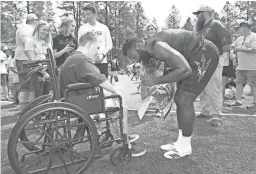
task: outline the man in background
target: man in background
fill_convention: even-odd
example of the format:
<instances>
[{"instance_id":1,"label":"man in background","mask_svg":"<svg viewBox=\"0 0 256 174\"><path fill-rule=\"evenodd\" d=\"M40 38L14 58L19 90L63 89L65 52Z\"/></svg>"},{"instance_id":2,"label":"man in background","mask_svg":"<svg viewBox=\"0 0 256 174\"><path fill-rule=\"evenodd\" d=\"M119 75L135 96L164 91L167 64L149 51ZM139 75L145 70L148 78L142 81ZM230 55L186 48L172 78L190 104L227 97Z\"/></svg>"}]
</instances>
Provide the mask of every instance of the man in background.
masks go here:
<instances>
[{"instance_id":1,"label":"man in background","mask_svg":"<svg viewBox=\"0 0 256 174\"><path fill-rule=\"evenodd\" d=\"M231 36L229 32L225 26L219 21L213 19L213 15L214 11L213 9L207 6L201 6L197 11L193 13L198 19L196 25L196 32L202 35L207 39L214 43L218 50L220 55L220 59L219 64L216 70L206 87L202 92L200 96L200 100L202 111L201 109L201 114L197 116L197 118L208 117L213 117L207 121L214 126L218 126L222 125L222 108L223 104L222 87L222 77L223 63L223 59L222 54L230 50L231 40Z\"/></svg>"}]
</instances>

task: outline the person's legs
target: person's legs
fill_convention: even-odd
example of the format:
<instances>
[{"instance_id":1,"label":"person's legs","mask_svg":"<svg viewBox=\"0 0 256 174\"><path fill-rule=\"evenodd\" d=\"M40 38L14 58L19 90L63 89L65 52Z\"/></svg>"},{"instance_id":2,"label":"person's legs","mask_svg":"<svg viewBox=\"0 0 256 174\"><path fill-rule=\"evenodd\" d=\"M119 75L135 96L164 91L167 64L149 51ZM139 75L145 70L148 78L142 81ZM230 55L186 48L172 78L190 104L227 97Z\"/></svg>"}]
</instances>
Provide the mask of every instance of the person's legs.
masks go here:
<instances>
[{"instance_id":1,"label":"person's legs","mask_svg":"<svg viewBox=\"0 0 256 174\"><path fill-rule=\"evenodd\" d=\"M197 117L197 118L208 117L212 114L211 113L210 109L211 109L209 104L207 103L209 103L209 99L207 95L206 89L205 88L199 96L200 100L201 112Z\"/></svg>"},{"instance_id":2,"label":"person's legs","mask_svg":"<svg viewBox=\"0 0 256 174\"><path fill-rule=\"evenodd\" d=\"M243 87L243 83L244 85L247 81L246 74L245 76L245 71L243 70L237 70L236 73L236 98L237 98L235 103L234 103L229 106L242 106L242 101Z\"/></svg>"},{"instance_id":3,"label":"person's legs","mask_svg":"<svg viewBox=\"0 0 256 174\"><path fill-rule=\"evenodd\" d=\"M195 112L193 103L201 92L202 92L208 83L215 71L218 65L219 59L218 51L214 44L210 42L205 40L205 44L203 48L197 52L197 53L190 57L189 61L192 71L192 75L189 77L177 83L177 91L175 97L175 102L177 106L177 115L180 119L179 128L183 129L182 130L182 135L177 146L173 145L173 149L165 153L164 156L169 159L175 159L189 155L192 153L191 142L191 137L193 129L193 125L195 117ZM205 63L209 65L200 70L201 66L206 65L202 62L207 62Z\"/></svg>"},{"instance_id":4,"label":"person's legs","mask_svg":"<svg viewBox=\"0 0 256 174\"><path fill-rule=\"evenodd\" d=\"M115 82L118 82L119 81L118 76L119 75L116 75L114 76ZM115 73L117 74L117 72Z\"/></svg>"},{"instance_id":5,"label":"person's legs","mask_svg":"<svg viewBox=\"0 0 256 174\"><path fill-rule=\"evenodd\" d=\"M225 87L228 81L228 78L230 77L222 76L222 89L223 101L225 97Z\"/></svg>"},{"instance_id":6,"label":"person's legs","mask_svg":"<svg viewBox=\"0 0 256 174\"><path fill-rule=\"evenodd\" d=\"M130 136L128 133L128 110L127 106L124 105L123 108L123 134L125 134L127 135L126 139L127 137L128 148L131 149L132 153L132 156L135 157L141 156L145 154L146 152L146 150L145 149L135 148L131 145L131 141L133 142L132 138L133 139L136 140L140 137L139 136L138 134L134 134ZM117 120L113 121L111 121L111 124L115 133L117 137L122 138L121 135L119 121Z\"/></svg>"},{"instance_id":7,"label":"person's legs","mask_svg":"<svg viewBox=\"0 0 256 174\"><path fill-rule=\"evenodd\" d=\"M196 94L179 89L176 93L175 98L175 103L177 107L177 116L179 127L179 133L178 140L174 143L169 145L168 153L167 151L164 155L167 158L173 159L183 157L191 154L192 152L191 141L195 116L195 111L193 103L196 99L198 95L199 94ZM168 145L164 145L160 147L164 150L167 150ZM163 148L165 147L166 149Z\"/></svg>"},{"instance_id":8,"label":"person's legs","mask_svg":"<svg viewBox=\"0 0 256 174\"><path fill-rule=\"evenodd\" d=\"M18 103L17 100L16 94L17 90L16 92L16 87L14 86L13 79L10 75L9 77L8 86L9 86L9 90L10 90L13 97L13 101L14 103L12 104L17 104Z\"/></svg>"},{"instance_id":9,"label":"person's legs","mask_svg":"<svg viewBox=\"0 0 256 174\"><path fill-rule=\"evenodd\" d=\"M222 116L222 107L223 103L222 90L222 67L220 63L219 63L217 68L216 69L209 82L200 96L200 103L202 107L201 115L210 115L215 117L220 117L221 114Z\"/></svg>"},{"instance_id":10,"label":"person's legs","mask_svg":"<svg viewBox=\"0 0 256 174\"><path fill-rule=\"evenodd\" d=\"M28 91L20 91L19 96L20 111L21 112L24 110L29 100L30 92Z\"/></svg>"},{"instance_id":11,"label":"person's legs","mask_svg":"<svg viewBox=\"0 0 256 174\"><path fill-rule=\"evenodd\" d=\"M213 126L218 126L222 125L222 109L223 105L222 86L222 66L219 64L209 82L206 87L207 97L208 95L209 100L209 104L213 118L210 119L206 122L208 122Z\"/></svg>"},{"instance_id":12,"label":"person's legs","mask_svg":"<svg viewBox=\"0 0 256 174\"><path fill-rule=\"evenodd\" d=\"M1 74L1 88L2 88L5 99L9 100L8 90L7 85L7 74Z\"/></svg>"},{"instance_id":13,"label":"person's legs","mask_svg":"<svg viewBox=\"0 0 256 174\"><path fill-rule=\"evenodd\" d=\"M256 71L252 70L248 71L247 71L246 75L250 86L251 87L251 91L253 96L253 104L251 106L247 106L247 109L256 109Z\"/></svg>"},{"instance_id":14,"label":"person's legs","mask_svg":"<svg viewBox=\"0 0 256 174\"><path fill-rule=\"evenodd\" d=\"M13 97L14 98L14 102L15 104L19 104L18 96L19 94L19 84L18 83L14 83L14 93L15 93Z\"/></svg>"}]
</instances>

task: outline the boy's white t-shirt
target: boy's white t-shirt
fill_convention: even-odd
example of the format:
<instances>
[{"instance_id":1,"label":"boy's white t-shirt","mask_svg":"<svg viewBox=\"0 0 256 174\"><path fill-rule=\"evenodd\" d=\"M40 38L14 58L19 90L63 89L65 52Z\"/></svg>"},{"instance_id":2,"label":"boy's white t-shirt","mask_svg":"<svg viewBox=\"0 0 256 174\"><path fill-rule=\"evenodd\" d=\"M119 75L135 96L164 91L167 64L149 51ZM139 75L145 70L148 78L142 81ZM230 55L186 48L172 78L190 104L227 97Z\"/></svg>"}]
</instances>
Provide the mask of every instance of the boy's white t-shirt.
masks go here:
<instances>
[{"instance_id":1,"label":"boy's white t-shirt","mask_svg":"<svg viewBox=\"0 0 256 174\"><path fill-rule=\"evenodd\" d=\"M96 24L97 25L93 26L88 23L85 24L80 27L78 33L78 41L80 37L88 32L92 32L96 34L97 36L98 45L100 46L99 51L98 49L98 54L102 54L106 55L112 48L113 47L112 40L110 33L110 32L107 26L97 21L96 20ZM107 57L105 57L101 63L107 63Z\"/></svg>"}]
</instances>

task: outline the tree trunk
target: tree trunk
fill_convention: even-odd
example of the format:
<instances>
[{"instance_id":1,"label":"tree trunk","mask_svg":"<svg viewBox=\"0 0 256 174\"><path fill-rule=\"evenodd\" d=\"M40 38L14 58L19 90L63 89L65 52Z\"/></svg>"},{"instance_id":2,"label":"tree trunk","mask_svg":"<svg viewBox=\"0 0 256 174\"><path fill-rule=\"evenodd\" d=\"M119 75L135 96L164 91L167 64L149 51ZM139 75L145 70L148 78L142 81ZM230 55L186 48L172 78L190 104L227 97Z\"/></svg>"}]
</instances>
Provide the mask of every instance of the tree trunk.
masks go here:
<instances>
[{"instance_id":1,"label":"tree trunk","mask_svg":"<svg viewBox=\"0 0 256 174\"><path fill-rule=\"evenodd\" d=\"M105 23L109 28L108 23L108 1L105 1Z\"/></svg>"},{"instance_id":2,"label":"tree trunk","mask_svg":"<svg viewBox=\"0 0 256 174\"><path fill-rule=\"evenodd\" d=\"M116 7L116 2L114 2L115 6L114 11L115 9L115 48L117 48L117 30L116 27L117 29L117 25L116 18L117 20Z\"/></svg>"},{"instance_id":3,"label":"tree trunk","mask_svg":"<svg viewBox=\"0 0 256 174\"><path fill-rule=\"evenodd\" d=\"M247 18L246 16L247 19L245 20L249 21L249 13L250 1L247 1Z\"/></svg>"},{"instance_id":4,"label":"tree trunk","mask_svg":"<svg viewBox=\"0 0 256 174\"><path fill-rule=\"evenodd\" d=\"M28 0L27 2L27 14L31 13L30 12L30 4Z\"/></svg>"}]
</instances>

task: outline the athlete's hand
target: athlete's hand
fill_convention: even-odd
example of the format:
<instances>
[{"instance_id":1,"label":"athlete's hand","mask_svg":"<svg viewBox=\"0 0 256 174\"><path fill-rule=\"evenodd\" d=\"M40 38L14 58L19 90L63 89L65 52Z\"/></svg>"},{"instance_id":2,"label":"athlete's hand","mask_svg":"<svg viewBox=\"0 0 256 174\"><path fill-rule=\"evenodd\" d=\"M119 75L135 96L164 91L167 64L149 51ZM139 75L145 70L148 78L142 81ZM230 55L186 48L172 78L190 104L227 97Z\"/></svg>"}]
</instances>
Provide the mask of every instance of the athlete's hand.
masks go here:
<instances>
[{"instance_id":1,"label":"athlete's hand","mask_svg":"<svg viewBox=\"0 0 256 174\"><path fill-rule=\"evenodd\" d=\"M143 76L142 75L141 80L142 85L147 86L151 86L158 85L157 80L157 78L155 77L151 77L153 76L145 75L147 76Z\"/></svg>"}]
</instances>

